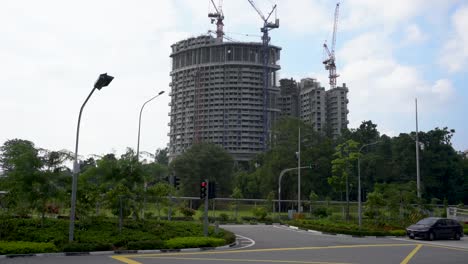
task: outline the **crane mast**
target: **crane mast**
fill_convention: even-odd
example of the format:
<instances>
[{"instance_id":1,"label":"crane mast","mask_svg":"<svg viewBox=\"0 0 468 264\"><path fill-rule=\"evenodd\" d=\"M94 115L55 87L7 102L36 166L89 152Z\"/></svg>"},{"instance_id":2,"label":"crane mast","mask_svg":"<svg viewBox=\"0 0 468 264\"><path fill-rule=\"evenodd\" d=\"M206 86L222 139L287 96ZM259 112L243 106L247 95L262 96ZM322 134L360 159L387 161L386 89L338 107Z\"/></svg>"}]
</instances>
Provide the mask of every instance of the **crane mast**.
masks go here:
<instances>
[{"instance_id":1,"label":"crane mast","mask_svg":"<svg viewBox=\"0 0 468 264\"><path fill-rule=\"evenodd\" d=\"M250 4L258 14L264 23L261 29L262 34L262 48L263 70L263 147L265 151L267 149L268 131L270 124L268 116L269 102L269 74L270 76L269 59L270 52L269 45L270 39L269 35L269 31L276 28L279 28L279 19L275 18L275 23L268 21L270 17L277 7L275 4L272 9L268 14L266 18L259 8L258 9L252 0L247 0Z\"/></svg>"},{"instance_id":2,"label":"crane mast","mask_svg":"<svg viewBox=\"0 0 468 264\"><path fill-rule=\"evenodd\" d=\"M217 28L216 32L217 40L221 42L222 42L224 34L224 28L223 30L224 25L223 21L224 19L224 15L222 11L222 0L219 0L219 3L218 8L216 5L213 0L210 0L216 12L212 13L209 13L208 16L211 19L211 23L214 23L215 19L217 21L216 24Z\"/></svg>"},{"instance_id":3,"label":"crane mast","mask_svg":"<svg viewBox=\"0 0 468 264\"><path fill-rule=\"evenodd\" d=\"M323 61L324 66L325 64L325 69L329 71L329 81L330 87L331 89L336 88L336 83L337 83L336 79L340 76L336 73L336 63L335 52L336 38L338 22L339 13L339 9L340 3L337 3L336 5L334 17L333 33L332 36L331 51L329 48L326 42L323 45L325 51L328 57Z\"/></svg>"}]
</instances>

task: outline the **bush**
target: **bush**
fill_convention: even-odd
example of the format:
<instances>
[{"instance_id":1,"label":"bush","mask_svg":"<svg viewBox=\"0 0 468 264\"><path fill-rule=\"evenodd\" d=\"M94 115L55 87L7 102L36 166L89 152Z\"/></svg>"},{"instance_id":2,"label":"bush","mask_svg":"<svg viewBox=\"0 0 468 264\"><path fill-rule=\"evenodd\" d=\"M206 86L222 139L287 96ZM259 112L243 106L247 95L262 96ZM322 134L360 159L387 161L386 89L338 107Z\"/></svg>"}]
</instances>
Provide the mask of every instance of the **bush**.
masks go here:
<instances>
[{"instance_id":1,"label":"bush","mask_svg":"<svg viewBox=\"0 0 468 264\"><path fill-rule=\"evenodd\" d=\"M179 208L180 213L181 213L186 217L193 217L191 216L195 215L196 211L193 209L185 207L180 207L182 208Z\"/></svg>"},{"instance_id":2,"label":"bush","mask_svg":"<svg viewBox=\"0 0 468 264\"><path fill-rule=\"evenodd\" d=\"M171 239L170 239L165 242L165 244L166 248L173 249L187 248L210 247L214 247L221 246L225 244L225 240L220 238L206 237L179 237Z\"/></svg>"},{"instance_id":3,"label":"bush","mask_svg":"<svg viewBox=\"0 0 468 264\"><path fill-rule=\"evenodd\" d=\"M132 241L128 243L127 248L127 249L132 250L140 250L159 249L164 248L165 243L161 240L152 240L150 241Z\"/></svg>"},{"instance_id":4,"label":"bush","mask_svg":"<svg viewBox=\"0 0 468 264\"><path fill-rule=\"evenodd\" d=\"M327 208L323 207L319 207L313 210L313 215L319 218L325 218L331 215L330 209L329 211Z\"/></svg>"},{"instance_id":5,"label":"bush","mask_svg":"<svg viewBox=\"0 0 468 264\"><path fill-rule=\"evenodd\" d=\"M13 241L0 241L0 255L13 254L19 254L42 253L50 253L58 251L56 247L53 243L39 243L35 242Z\"/></svg>"},{"instance_id":6,"label":"bush","mask_svg":"<svg viewBox=\"0 0 468 264\"><path fill-rule=\"evenodd\" d=\"M255 207L257 208L253 208L252 212L255 217L258 220L262 220L266 218L264 217L266 217L268 213L266 208L262 207Z\"/></svg>"},{"instance_id":7,"label":"bush","mask_svg":"<svg viewBox=\"0 0 468 264\"><path fill-rule=\"evenodd\" d=\"M223 222L227 222L229 220L229 216L225 213L221 213L219 216L220 220Z\"/></svg>"},{"instance_id":8,"label":"bush","mask_svg":"<svg viewBox=\"0 0 468 264\"><path fill-rule=\"evenodd\" d=\"M374 228L364 227L360 229L357 225L353 224L335 222L331 222L322 220L300 220L296 221L290 221L289 224L297 226L306 229L310 229L330 233L335 233L352 235L359 236L403 236L406 234L405 230L397 229L393 229L390 227L379 228L375 227Z\"/></svg>"},{"instance_id":9,"label":"bush","mask_svg":"<svg viewBox=\"0 0 468 264\"><path fill-rule=\"evenodd\" d=\"M105 251L110 250L112 249L112 245L107 243L86 243L73 242L65 244L64 244L62 248L63 252L81 252L100 251Z\"/></svg>"}]
</instances>

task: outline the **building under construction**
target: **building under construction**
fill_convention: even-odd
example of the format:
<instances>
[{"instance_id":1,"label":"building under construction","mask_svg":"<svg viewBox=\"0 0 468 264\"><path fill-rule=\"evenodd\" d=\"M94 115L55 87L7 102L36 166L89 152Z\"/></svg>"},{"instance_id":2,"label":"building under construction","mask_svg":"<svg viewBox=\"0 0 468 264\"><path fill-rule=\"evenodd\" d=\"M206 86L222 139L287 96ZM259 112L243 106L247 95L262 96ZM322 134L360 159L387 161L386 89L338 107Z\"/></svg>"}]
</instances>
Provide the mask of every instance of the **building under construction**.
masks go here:
<instances>
[{"instance_id":1,"label":"building under construction","mask_svg":"<svg viewBox=\"0 0 468 264\"><path fill-rule=\"evenodd\" d=\"M276 71L280 69L278 62L280 58L280 47L268 45L268 61L266 70L263 54L264 47L262 43L240 42L223 42L221 37L215 38L209 35L201 36L180 41L172 45L172 68L171 75L170 130L169 155L171 159L181 154L193 144L199 142L208 142L223 146L237 161L245 161L250 160L257 154L265 150L271 125L279 111L276 107L276 97L279 93L279 88L275 88L276 78ZM264 88L268 87L266 95Z\"/></svg>"}]
</instances>

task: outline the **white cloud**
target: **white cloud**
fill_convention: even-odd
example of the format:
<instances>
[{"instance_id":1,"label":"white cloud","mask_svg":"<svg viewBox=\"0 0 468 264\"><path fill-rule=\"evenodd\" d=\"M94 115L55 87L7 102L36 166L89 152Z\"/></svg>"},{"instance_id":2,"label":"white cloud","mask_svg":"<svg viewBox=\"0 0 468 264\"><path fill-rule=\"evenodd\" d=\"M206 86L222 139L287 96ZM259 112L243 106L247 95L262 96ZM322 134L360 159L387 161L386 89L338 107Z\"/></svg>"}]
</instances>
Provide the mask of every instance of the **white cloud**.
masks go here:
<instances>
[{"instance_id":1,"label":"white cloud","mask_svg":"<svg viewBox=\"0 0 468 264\"><path fill-rule=\"evenodd\" d=\"M350 103L350 124L352 128L358 126L362 120L373 120L382 127L384 131L396 130L401 127L401 121L407 119L414 110L414 97L424 103L422 107L428 113L440 111L446 103L453 99L453 88L451 82L446 79L437 80L433 83L427 81L418 68L398 62L393 55L395 43L391 42L386 35L379 32L366 32L346 42L338 52L338 58L342 60L343 67L338 71L342 76L338 79L348 84L350 91L349 95Z\"/></svg>"},{"instance_id":2,"label":"white cloud","mask_svg":"<svg viewBox=\"0 0 468 264\"><path fill-rule=\"evenodd\" d=\"M418 44L423 42L427 40L428 36L424 33L421 30L419 26L415 24L410 24L412 25L407 26L405 30L405 37L403 41L404 43L409 44Z\"/></svg>"},{"instance_id":3,"label":"white cloud","mask_svg":"<svg viewBox=\"0 0 468 264\"><path fill-rule=\"evenodd\" d=\"M443 67L447 68L449 72L456 72L465 71L468 66L468 6L464 6L456 11L452 18L452 35L450 39L448 39L442 50L440 57L440 62Z\"/></svg>"}]
</instances>

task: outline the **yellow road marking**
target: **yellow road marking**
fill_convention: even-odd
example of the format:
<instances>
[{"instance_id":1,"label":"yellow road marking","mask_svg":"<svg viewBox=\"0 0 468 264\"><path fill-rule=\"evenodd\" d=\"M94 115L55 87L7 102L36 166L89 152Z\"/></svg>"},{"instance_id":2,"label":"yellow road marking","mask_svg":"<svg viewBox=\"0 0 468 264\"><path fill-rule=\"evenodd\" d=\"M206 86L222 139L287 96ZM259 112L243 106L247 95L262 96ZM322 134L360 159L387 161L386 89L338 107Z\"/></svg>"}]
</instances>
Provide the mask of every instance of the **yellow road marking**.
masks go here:
<instances>
[{"instance_id":1,"label":"yellow road marking","mask_svg":"<svg viewBox=\"0 0 468 264\"><path fill-rule=\"evenodd\" d=\"M348 264L350 263L336 262L309 262L303 261L281 260L275 260L253 259L236 259L214 258L197 258L175 257L144 257L147 258L163 259L178 260L195 260L212 261L216 261L220 262L220 261L241 262L257 262L278 263L290 263L309 264Z\"/></svg>"},{"instance_id":2,"label":"yellow road marking","mask_svg":"<svg viewBox=\"0 0 468 264\"><path fill-rule=\"evenodd\" d=\"M446 246L431 244L423 244L426 246L437 248L441 248L454 250L468 252L468 249L460 248L458 247Z\"/></svg>"},{"instance_id":3,"label":"yellow road marking","mask_svg":"<svg viewBox=\"0 0 468 264\"><path fill-rule=\"evenodd\" d=\"M411 259L419 250L423 245L422 244L418 244L406 257L400 264L405 264L409 263L409 262Z\"/></svg>"},{"instance_id":4,"label":"yellow road marking","mask_svg":"<svg viewBox=\"0 0 468 264\"><path fill-rule=\"evenodd\" d=\"M111 256L111 258L115 259L128 264L142 264L142 263L132 260L124 256Z\"/></svg>"},{"instance_id":5,"label":"yellow road marking","mask_svg":"<svg viewBox=\"0 0 468 264\"><path fill-rule=\"evenodd\" d=\"M416 244L412 243L410 244L387 244L355 245L344 245L338 246L316 247L309 247L287 248L280 248L258 249L242 250L220 251L214 251L192 252L164 253L164 256L171 256L192 255L196 255L219 254L232 254L239 253L262 252L284 251L307 250L331 249L350 248L357 248L380 247L392 247L409 246L413 246ZM126 257L144 257L157 256L161 256L161 252L157 254L150 254L140 255L142 254L136 255L137 254L129 255L123 255Z\"/></svg>"}]
</instances>

